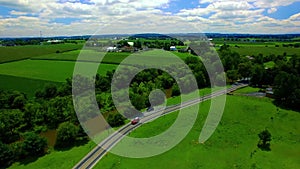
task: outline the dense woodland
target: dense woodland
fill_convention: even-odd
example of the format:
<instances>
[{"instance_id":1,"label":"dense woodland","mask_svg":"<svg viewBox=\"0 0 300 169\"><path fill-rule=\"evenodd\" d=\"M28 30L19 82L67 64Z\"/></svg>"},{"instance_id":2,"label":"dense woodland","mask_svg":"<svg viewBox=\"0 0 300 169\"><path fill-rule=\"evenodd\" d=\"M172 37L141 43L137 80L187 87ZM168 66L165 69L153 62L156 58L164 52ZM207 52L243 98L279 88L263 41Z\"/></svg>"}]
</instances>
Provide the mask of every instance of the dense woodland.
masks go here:
<instances>
[{"instance_id":1,"label":"dense woodland","mask_svg":"<svg viewBox=\"0 0 300 169\"><path fill-rule=\"evenodd\" d=\"M41 156L48 152L49 148L46 139L40 136L41 132L53 129L57 129L57 137L55 149L60 149L71 147L77 143L88 139L80 125L73 107L72 92L72 81L71 78L60 86L49 84L45 86L42 90L36 91L35 98L29 98L23 93L16 91L0 91L0 166L6 166L11 164L12 162L30 157L36 157ZM250 79L250 85L263 88L270 87L274 87L274 103L285 108L291 109L300 110L300 56L292 56L289 58L283 54L277 56L273 55L267 56L259 55L249 59L231 51L228 45L223 45L218 52L223 63L227 78L227 82L233 83L240 79ZM150 92L156 89L167 90L172 90L171 96L177 96L182 93L188 93L192 91L180 91L175 79L164 71L153 69L148 69L137 74L131 83L129 93L126 93L126 87L122 86L113 86L119 89L121 95L128 94L134 107L138 110L151 106L150 102L156 104L161 104L164 100L149 101L148 99ZM96 99L101 112L105 116L112 127L116 127L125 124L125 118L121 115L116 113L110 92L111 88L111 80L115 71L107 72L106 76L96 75L95 80ZM196 79L198 88L203 88L211 86L210 81L204 65L197 56L190 56L184 60L193 72ZM78 88L73 89L73 92L81 92L88 89L86 84L94 80L84 77L78 76L76 82L83 84L77 84ZM176 75L189 87L191 80L187 77ZM273 68L266 69L263 63L274 61L275 65ZM213 65L214 59L207 57L201 58ZM121 112L130 116L133 110L129 109ZM135 67L123 69L129 74ZM182 69L174 65L170 65L169 69ZM123 98L119 97L121 103ZM216 74L216 80L219 76Z\"/></svg>"}]
</instances>

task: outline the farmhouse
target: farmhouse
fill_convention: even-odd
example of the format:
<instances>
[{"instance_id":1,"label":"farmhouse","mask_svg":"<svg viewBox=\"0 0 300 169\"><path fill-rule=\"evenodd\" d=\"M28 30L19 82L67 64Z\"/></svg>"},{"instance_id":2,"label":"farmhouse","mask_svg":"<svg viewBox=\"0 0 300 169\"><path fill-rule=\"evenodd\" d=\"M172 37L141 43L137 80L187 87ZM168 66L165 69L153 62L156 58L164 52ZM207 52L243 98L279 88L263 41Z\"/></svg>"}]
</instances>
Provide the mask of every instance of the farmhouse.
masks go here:
<instances>
[{"instance_id":1,"label":"farmhouse","mask_svg":"<svg viewBox=\"0 0 300 169\"><path fill-rule=\"evenodd\" d=\"M176 46L171 46L170 49L170 51L176 51L176 49L177 51Z\"/></svg>"},{"instance_id":2,"label":"farmhouse","mask_svg":"<svg viewBox=\"0 0 300 169\"><path fill-rule=\"evenodd\" d=\"M115 52L119 49L116 47L109 47L105 50L108 52Z\"/></svg>"},{"instance_id":3,"label":"farmhouse","mask_svg":"<svg viewBox=\"0 0 300 169\"><path fill-rule=\"evenodd\" d=\"M48 40L47 43L53 44L57 44L62 43L64 42L61 40Z\"/></svg>"}]
</instances>

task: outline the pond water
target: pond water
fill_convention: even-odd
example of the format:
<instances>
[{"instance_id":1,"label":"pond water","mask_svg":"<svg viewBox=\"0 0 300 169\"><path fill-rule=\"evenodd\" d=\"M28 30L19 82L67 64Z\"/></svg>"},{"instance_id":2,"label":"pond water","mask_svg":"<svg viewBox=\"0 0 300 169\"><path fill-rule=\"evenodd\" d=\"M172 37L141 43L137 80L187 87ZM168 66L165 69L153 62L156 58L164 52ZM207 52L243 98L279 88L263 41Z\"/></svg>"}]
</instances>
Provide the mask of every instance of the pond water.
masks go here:
<instances>
[{"instance_id":1,"label":"pond water","mask_svg":"<svg viewBox=\"0 0 300 169\"><path fill-rule=\"evenodd\" d=\"M47 132L43 132L40 134L41 136L46 138L48 141L48 145L51 147L53 147L55 144L57 136L57 131L55 130L48 130Z\"/></svg>"},{"instance_id":2,"label":"pond water","mask_svg":"<svg viewBox=\"0 0 300 169\"><path fill-rule=\"evenodd\" d=\"M253 92L251 93L245 94L246 96L259 97L266 97L266 93L262 92Z\"/></svg>"}]
</instances>

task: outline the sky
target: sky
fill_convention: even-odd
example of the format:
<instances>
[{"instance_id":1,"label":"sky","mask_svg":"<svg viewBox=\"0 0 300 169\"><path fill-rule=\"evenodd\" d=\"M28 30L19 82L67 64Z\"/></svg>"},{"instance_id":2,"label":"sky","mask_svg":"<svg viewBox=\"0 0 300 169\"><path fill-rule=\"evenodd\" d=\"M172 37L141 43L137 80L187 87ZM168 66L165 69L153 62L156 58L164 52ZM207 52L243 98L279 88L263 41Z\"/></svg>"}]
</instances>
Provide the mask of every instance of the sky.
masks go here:
<instances>
[{"instance_id":1,"label":"sky","mask_svg":"<svg viewBox=\"0 0 300 169\"><path fill-rule=\"evenodd\" d=\"M40 31L44 37L55 36L63 36L126 33L206 33L242 33L267 34L300 33L300 0L199 0L0 0L0 37L35 37L40 36Z\"/></svg>"}]
</instances>

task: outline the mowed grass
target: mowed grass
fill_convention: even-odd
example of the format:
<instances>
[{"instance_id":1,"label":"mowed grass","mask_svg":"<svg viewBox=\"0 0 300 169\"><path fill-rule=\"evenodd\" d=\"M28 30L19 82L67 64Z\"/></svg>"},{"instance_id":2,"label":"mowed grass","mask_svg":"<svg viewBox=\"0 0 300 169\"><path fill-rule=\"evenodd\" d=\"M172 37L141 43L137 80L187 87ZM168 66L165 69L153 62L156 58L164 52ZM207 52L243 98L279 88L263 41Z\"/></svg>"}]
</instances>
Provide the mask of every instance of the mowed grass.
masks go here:
<instances>
[{"instance_id":1,"label":"mowed grass","mask_svg":"<svg viewBox=\"0 0 300 169\"><path fill-rule=\"evenodd\" d=\"M270 61L265 63L264 62L264 66L267 68L271 68L270 69L275 67L275 62L274 61Z\"/></svg>"},{"instance_id":2,"label":"mowed grass","mask_svg":"<svg viewBox=\"0 0 300 169\"><path fill-rule=\"evenodd\" d=\"M1 81L0 85L0 89L7 90L14 90L19 91L24 93L29 97L33 97L36 91L40 89L43 89L46 84L51 84L49 83L60 85L59 83L54 82L50 81L42 80L27 78L13 76L5 75L0 75L0 81Z\"/></svg>"},{"instance_id":3,"label":"mowed grass","mask_svg":"<svg viewBox=\"0 0 300 169\"><path fill-rule=\"evenodd\" d=\"M285 51L288 56L295 55L300 55L300 48L293 48L278 46L280 47L275 47L275 45L270 46L266 47L265 45L241 45L239 48L235 47L230 47L231 50L236 52L244 56L248 55L250 56L255 55L262 54L265 56L267 56L273 54L277 56L278 55L283 55Z\"/></svg>"},{"instance_id":4,"label":"mowed grass","mask_svg":"<svg viewBox=\"0 0 300 169\"><path fill-rule=\"evenodd\" d=\"M72 77L74 69L75 63L76 62L70 61L59 61L37 60L21 60L23 61L12 62L10 63L0 64L0 74L4 75L8 75L27 78L37 79L58 82L63 82L68 78ZM116 69L117 65L107 64L101 64L98 70L98 73L105 75L107 71L110 71ZM84 63L86 67L94 67L98 65L98 63Z\"/></svg>"},{"instance_id":5,"label":"mowed grass","mask_svg":"<svg viewBox=\"0 0 300 169\"><path fill-rule=\"evenodd\" d=\"M210 106L210 101L201 103L198 118L193 128L184 140L170 151L155 157L139 159L134 159L122 157L109 153L95 166L95 168L104 169L117 168L115 169L136 168L150 169L161 168L169 168L192 169L203 168L226 169L241 168L239 169L260 168L266 169L281 168L287 168L289 169L300 168L300 163L299 159L300 153L300 125L298 122L300 119L300 113L297 112L279 109L272 104L271 100L263 98L263 99L241 96L228 96L224 114L220 124L215 132L210 139L203 144L198 144L198 139ZM130 134L133 137L146 137L161 133L167 129L176 118L176 113L174 113L160 118L150 123L145 124ZM257 148L258 138L257 134L263 130L266 128L272 133L271 152L262 151Z\"/></svg>"},{"instance_id":6,"label":"mowed grass","mask_svg":"<svg viewBox=\"0 0 300 169\"><path fill-rule=\"evenodd\" d=\"M243 88L242 88L233 92L235 94L246 94L250 93L259 92L260 88L257 88L248 86Z\"/></svg>"},{"instance_id":7,"label":"mowed grass","mask_svg":"<svg viewBox=\"0 0 300 169\"><path fill-rule=\"evenodd\" d=\"M81 49L83 46L83 44L58 44L54 45L30 45L22 46L4 47L0 47L0 63L13 61L25 59L38 56L50 54L52 53L56 53L57 51L62 52L73 50Z\"/></svg>"}]
</instances>

